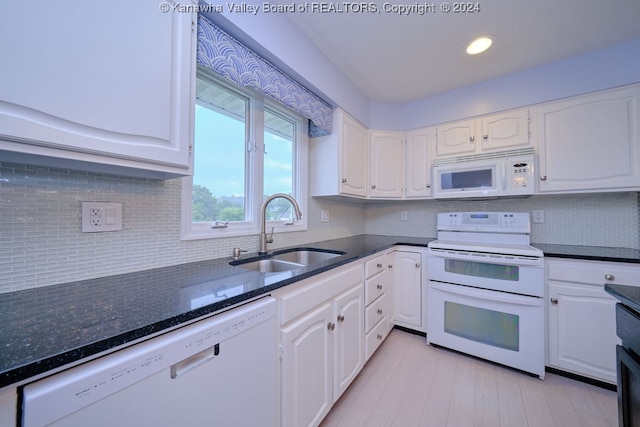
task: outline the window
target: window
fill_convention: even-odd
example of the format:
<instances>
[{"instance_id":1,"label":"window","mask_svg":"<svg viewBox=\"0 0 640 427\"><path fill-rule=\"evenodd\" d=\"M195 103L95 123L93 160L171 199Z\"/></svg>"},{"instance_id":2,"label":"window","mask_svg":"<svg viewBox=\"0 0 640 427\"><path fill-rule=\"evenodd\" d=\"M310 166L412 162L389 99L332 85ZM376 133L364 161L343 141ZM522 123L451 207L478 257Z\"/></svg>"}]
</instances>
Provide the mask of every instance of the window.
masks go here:
<instances>
[{"instance_id":1,"label":"window","mask_svg":"<svg viewBox=\"0 0 640 427\"><path fill-rule=\"evenodd\" d=\"M265 199L274 193L283 193L294 196L303 211L306 209L306 171L307 153L306 120L258 93L238 87L219 78L200 68L197 75L194 138L194 176L183 179L182 213L183 217L183 239L192 239L255 234L260 232L260 210ZM267 211L268 230L273 227L280 232L306 229L306 216L300 221L293 222L294 214L290 203L282 199L275 199L269 205Z\"/></svg>"}]
</instances>

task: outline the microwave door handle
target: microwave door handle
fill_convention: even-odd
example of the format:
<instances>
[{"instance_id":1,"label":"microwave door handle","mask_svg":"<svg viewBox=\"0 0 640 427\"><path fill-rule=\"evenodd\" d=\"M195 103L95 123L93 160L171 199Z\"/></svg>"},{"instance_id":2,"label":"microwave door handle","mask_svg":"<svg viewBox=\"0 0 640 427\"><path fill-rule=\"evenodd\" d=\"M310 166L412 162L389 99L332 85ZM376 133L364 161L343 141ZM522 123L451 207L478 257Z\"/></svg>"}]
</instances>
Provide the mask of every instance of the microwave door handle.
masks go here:
<instances>
[{"instance_id":1,"label":"microwave door handle","mask_svg":"<svg viewBox=\"0 0 640 427\"><path fill-rule=\"evenodd\" d=\"M505 191L506 189L506 166L504 162L502 164L502 190Z\"/></svg>"}]
</instances>

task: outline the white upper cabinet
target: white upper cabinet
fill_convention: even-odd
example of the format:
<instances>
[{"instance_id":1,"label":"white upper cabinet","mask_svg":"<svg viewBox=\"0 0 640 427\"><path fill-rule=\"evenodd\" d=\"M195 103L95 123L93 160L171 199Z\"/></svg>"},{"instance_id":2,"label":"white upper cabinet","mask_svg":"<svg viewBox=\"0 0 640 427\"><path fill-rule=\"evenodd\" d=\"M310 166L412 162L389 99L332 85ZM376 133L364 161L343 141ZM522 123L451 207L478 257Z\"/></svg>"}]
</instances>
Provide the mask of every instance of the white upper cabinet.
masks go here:
<instances>
[{"instance_id":1,"label":"white upper cabinet","mask_svg":"<svg viewBox=\"0 0 640 427\"><path fill-rule=\"evenodd\" d=\"M367 194L367 129L341 109L335 108L333 118L333 131L331 135L310 139L310 156L311 162L310 175L312 196L323 196L342 195L366 198Z\"/></svg>"},{"instance_id":2,"label":"white upper cabinet","mask_svg":"<svg viewBox=\"0 0 640 427\"><path fill-rule=\"evenodd\" d=\"M640 104L640 84L624 88L605 91L540 105L536 108L539 140L539 192L582 192L628 190L637 190L640 186Z\"/></svg>"},{"instance_id":3,"label":"white upper cabinet","mask_svg":"<svg viewBox=\"0 0 640 427\"><path fill-rule=\"evenodd\" d=\"M491 115L480 119L481 131L480 141L481 147L481 151L518 148L525 147L530 145L529 121L529 109L520 109L518 110L513 110L498 114Z\"/></svg>"},{"instance_id":4,"label":"white upper cabinet","mask_svg":"<svg viewBox=\"0 0 640 427\"><path fill-rule=\"evenodd\" d=\"M434 144L436 128L434 127L413 130L406 132L405 136L406 140L405 185L405 198L426 198L431 197L432 193L431 186L431 172L432 152Z\"/></svg>"},{"instance_id":5,"label":"white upper cabinet","mask_svg":"<svg viewBox=\"0 0 640 427\"><path fill-rule=\"evenodd\" d=\"M453 155L472 154L476 152L476 121L472 119L441 125L437 127L436 141L436 151L438 157Z\"/></svg>"},{"instance_id":6,"label":"white upper cabinet","mask_svg":"<svg viewBox=\"0 0 640 427\"><path fill-rule=\"evenodd\" d=\"M404 182L404 163L405 157L404 153L403 132L381 131L371 131L369 135L369 149L370 155L369 168L370 172L369 181L369 196L372 198L401 198Z\"/></svg>"},{"instance_id":7,"label":"white upper cabinet","mask_svg":"<svg viewBox=\"0 0 640 427\"><path fill-rule=\"evenodd\" d=\"M190 153L194 96L195 66L195 15L193 11L173 10L173 2L167 2L171 10L164 14L156 0L110 2L108 5L76 0L61 3L39 0L31 3L28 12L20 2L10 2L4 5L0 20L0 37L8 42L0 44L0 56L4 59L0 74L5 84L0 85L0 150L5 150L4 159L11 159L13 154L30 155L35 158L58 159L51 164L61 165L60 160L68 161L68 165L111 165L176 176L190 174Z\"/></svg>"},{"instance_id":8,"label":"white upper cabinet","mask_svg":"<svg viewBox=\"0 0 640 427\"><path fill-rule=\"evenodd\" d=\"M473 119L458 121L437 126L436 135L436 153L438 157L443 157L475 154L495 150L523 148L531 145L529 126L529 109L518 109Z\"/></svg>"}]
</instances>

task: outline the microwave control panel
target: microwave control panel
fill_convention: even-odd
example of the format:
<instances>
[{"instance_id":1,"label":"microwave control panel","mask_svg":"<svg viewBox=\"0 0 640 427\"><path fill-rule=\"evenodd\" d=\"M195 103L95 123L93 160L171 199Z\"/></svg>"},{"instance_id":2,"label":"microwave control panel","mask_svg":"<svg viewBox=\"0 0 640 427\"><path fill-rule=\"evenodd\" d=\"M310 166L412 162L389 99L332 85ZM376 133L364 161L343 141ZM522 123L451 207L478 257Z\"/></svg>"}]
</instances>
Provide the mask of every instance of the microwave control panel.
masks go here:
<instances>
[{"instance_id":1,"label":"microwave control panel","mask_svg":"<svg viewBox=\"0 0 640 427\"><path fill-rule=\"evenodd\" d=\"M510 167L511 183L510 187L513 189L524 189L532 187L533 171L533 162L525 160L515 160L509 162Z\"/></svg>"}]
</instances>

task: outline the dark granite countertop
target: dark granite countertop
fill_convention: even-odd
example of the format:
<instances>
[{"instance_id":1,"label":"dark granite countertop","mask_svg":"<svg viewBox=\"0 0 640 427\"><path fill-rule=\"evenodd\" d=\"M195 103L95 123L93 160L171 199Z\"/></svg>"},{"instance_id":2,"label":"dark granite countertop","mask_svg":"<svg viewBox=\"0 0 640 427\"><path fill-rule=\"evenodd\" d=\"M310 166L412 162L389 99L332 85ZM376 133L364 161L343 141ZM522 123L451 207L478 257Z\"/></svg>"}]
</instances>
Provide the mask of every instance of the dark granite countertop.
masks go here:
<instances>
[{"instance_id":1,"label":"dark granite countertop","mask_svg":"<svg viewBox=\"0 0 640 427\"><path fill-rule=\"evenodd\" d=\"M265 274L229 265L231 257L191 263L8 293L0 294L0 388L20 383L49 371L76 364L82 359L100 354L146 337L266 294L276 289L369 255L397 244L424 246L434 239L367 235L314 243L306 246L342 251L346 254L322 263L287 272ZM254 253L242 256L246 258L258 255Z\"/></svg>"},{"instance_id":2,"label":"dark granite countertop","mask_svg":"<svg viewBox=\"0 0 640 427\"><path fill-rule=\"evenodd\" d=\"M545 257L551 257L577 259L614 262L636 263L640 263L640 250L636 249L623 248L603 247L552 244L532 243L533 246L543 251Z\"/></svg>"},{"instance_id":3,"label":"dark granite countertop","mask_svg":"<svg viewBox=\"0 0 640 427\"><path fill-rule=\"evenodd\" d=\"M629 307L638 313L640 313L640 278L638 278L638 283L634 286L605 283L605 291L617 299L624 305Z\"/></svg>"},{"instance_id":4,"label":"dark granite countertop","mask_svg":"<svg viewBox=\"0 0 640 427\"><path fill-rule=\"evenodd\" d=\"M434 239L426 238L369 235L362 235L313 243L305 246L342 251L346 254L321 263L289 272L265 274L229 265L231 257L178 265L9 293L0 294L0 388L25 383L48 372L77 364L83 359L97 356L204 316L210 315L268 293L276 289L397 245L425 246ZM596 248L562 245L533 244L549 256L640 263L639 251L630 249ZM245 260L258 254L244 254Z\"/></svg>"}]
</instances>

